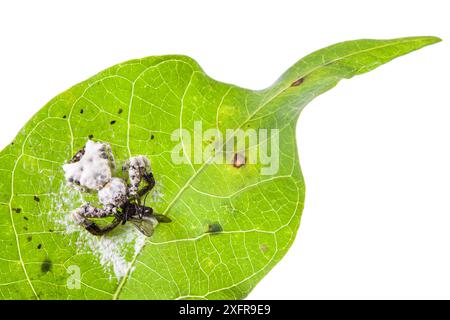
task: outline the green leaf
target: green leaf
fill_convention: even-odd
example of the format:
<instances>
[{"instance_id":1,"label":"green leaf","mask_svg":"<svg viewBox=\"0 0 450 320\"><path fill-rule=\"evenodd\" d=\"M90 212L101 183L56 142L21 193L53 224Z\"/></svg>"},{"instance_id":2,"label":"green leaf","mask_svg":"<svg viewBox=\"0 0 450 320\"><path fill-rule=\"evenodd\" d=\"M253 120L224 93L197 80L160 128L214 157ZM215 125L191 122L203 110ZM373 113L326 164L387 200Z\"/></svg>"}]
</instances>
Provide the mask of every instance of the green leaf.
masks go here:
<instances>
[{"instance_id":1,"label":"green leaf","mask_svg":"<svg viewBox=\"0 0 450 320\"><path fill-rule=\"evenodd\" d=\"M264 90L254 91L219 82L208 77L194 60L185 56L162 56L145 58L118 64L71 88L53 99L34 116L19 133L13 142L0 153L0 297L4 299L180 299L186 298L225 299L240 299L245 297L285 254L293 241L299 226L304 199L305 186L299 164L295 138L296 121L303 107L315 97L333 87L342 79L367 72L399 56L441 40L433 37L414 37L390 40L361 40L339 43L306 56L285 72L274 85ZM86 195L68 188L63 177L62 164L85 144L88 138L110 143L117 161L124 161L132 155L144 154L150 158L158 186L147 201L156 211L171 218L173 222L159 225L152 237L146 238L129 224L118 227L114 233L100 238L91 235L73 224L68 214L86 199L95 199L95 195ZM274 174L264 174L262 162L240 165L214 163L208 156L202 163L195 161L184 140L184 157L190 156L190 162L178 164L172 160L172 152L180 142L171 140L171 134L185 129L193 135L195 121L200 121L204 130L217 127L224 135L226 129L239 130L279 129L279 167ZM202 142L202 149L208 148L212 142L206 140ZM233 159L234 153L226 153L227 159Z\"/></svg>"}]
</instances>

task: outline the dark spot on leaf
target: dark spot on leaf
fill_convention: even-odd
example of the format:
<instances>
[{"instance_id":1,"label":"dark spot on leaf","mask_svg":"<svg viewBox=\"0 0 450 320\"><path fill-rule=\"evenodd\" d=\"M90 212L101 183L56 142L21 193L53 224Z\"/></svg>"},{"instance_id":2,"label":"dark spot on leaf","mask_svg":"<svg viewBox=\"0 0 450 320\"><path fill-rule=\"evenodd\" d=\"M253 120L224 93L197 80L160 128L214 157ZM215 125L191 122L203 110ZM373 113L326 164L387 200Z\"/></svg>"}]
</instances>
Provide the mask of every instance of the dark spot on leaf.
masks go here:
<instances>
[{"instance_id":1,"label":"dark spot on leaf","mask_svg":"<svg viewBox=\"0 0 450 320\"><path fill-rule=\"evenodd\" d=\"M44 273L48 273L52 268L52 263L50 259L49 261L48 257L41 265L41 271Z\"/></svg>"},{"instance_id":2,"label":"dark spot on leaf","mask_svg":"<svg viewBox=\"0 0 450 320\"><path fill-rule=\"evenodd\" d=\"M120 114L124 111L123 110L121 107L118 111L118 114Z\"/></svg>"},{"instance_id":3,"label":"dark spot on leaf","mask_svg":"<svg viewBox=\"0 0 450 320\"><path fill-rule=\"evenodd\" d=\"M11 142L11 145L14 145L14 142Z\"/></svg>"},{"instance_id":4,"label":"dark spot on leaf","mask_svg":"<svg viewBox=\"0 0 450 320\"><path fill-rule=\"evenodd\" d=\"M40 202L40 198L39 197L35 195L33 199L35 200L33 201Z\"/></svg>"},{"instance_id":5,"label":"dark spot on leaf","mask_svg":"<svg viewBox=\"0 0 450 320\"><path fill-rule=\"evenodd\" d=\"M52 229L47 230L50 232L54 232L54 230Z\"/></svg>"},{"instance_id":6,"label":"dark spot on leaf","mask_svg":"<svg viewBox=\"0 0 450 320\"><path fill-rule=\"evenodd\" d=\"M17 213L20 213L21 212L21 208L12 208L13 211Z\"/></svg>"},{"instance_id":7,"label":"dark spot on leaf","mask_svg":"<svg viewBox=\"0 0 450 320\"><path fill-rule=\"evenodd\" d=\"M154 139L154 135L152 134L151 136L151 140L153 140Z\"/></svg>"},{"instance_id":8,"label":"dark spot on leaf","mask_svg":"<svg viewBox=\"0 0 450 320\"><path fill-rule=\"evenodd\" d=\"M217 222L215 222L208 225L208 231L206 232L211 233L218 233L222 231L223 231L223 230L222 226Z\"/></svg>"},{"instance_id":9,"label":"dark spot on leaf","mask_svg":"<svg viewBox=\"0 0 450 320\"><path fill-rule=\"evenodd\" d=\"M38 244L37 249L41 249L42 248L42 244Z\"/></svg>"},{"instance_id":10,"label":"dark spot on leaf","mask_svg":"<svg viewBox=\"0 0 450 320\"><path fill-rule=\"evenodd\" d=\"M65 115L64 114L63 119L66 119L68 117Z\"/></svg>"},{"instance_id":11,"label":"dark spot on leaf","mask_svg":"<svg viewBox=\"0 0 450 320\"><path fill-rule=\"evenodd\" d=\"M116 122L117 121L113 120L109 123L112 125L116 123Z\"/></svg>"},{"instance_id":12,"label":"dark spot on leaf","mask_svg":"<svg viewBox=\"0 0 450 320\"><path fill-rule=\"evenodd\" d=\"M28 228L25 226L22 228L26 231L28 231Z\"/></svg>"},{"instance_id":13,"label":"dark spot on leaf","mask_svg":"<svg viewBox=\"0 0 450 320\"><path fill-rule=\"evenodd\" d=\"M28 236L27 239L28 242L31 242L32 240L32 236Z\"/></svg>"},{"instance_id":14,"label":"dark spot on leaf","mask_svg":"<svg viewBox=\"0 0 450 320\"><path fill-rule=\"evenodd\" d=\"M24 216L23 219L27 221L29 220L28 217Z\"/></svg>"},{"instance_id":15,"label":"dark spot on leaf","mask_svg":"<svg viewBox=\"0 0 450 320\"><path fill-rule=\"evenodd\" d=\"M246 161L246 158L244 154L240 153L236 153L233 158L233 165L234 167L239 168L245 165Z\"/></svg>"},{"instance_id":16,"label":"dark spot on leaf","mask_svg":"<svg viewBox=\"0 0 450 320\"><path fill-rule=\"evenodd\" d=\"M291 84L291 87L295 87L300 85L304 82L304 78L303 77L295 81Z\"/></svg>"},{"instance_id":17,"label":"dark spot on leaf","mask_svg":"<svg viewBox=\"0 0 450 320\"><path fill-rule=\"evenodd\" d=\"M90 140L94 138L94 135L92 134L91 133L88 137Z\"/></svg>"},{"instance_id":18,"label":"dark spot on leaf","mask_svg":"<svg viewBox=\"0 0 450 320\"><path fill-rule=\"evenodd\" d=\"M83 114L84 112L84 110L82 109L80 109L80 114Z\"/></svg>"}]
</instances>

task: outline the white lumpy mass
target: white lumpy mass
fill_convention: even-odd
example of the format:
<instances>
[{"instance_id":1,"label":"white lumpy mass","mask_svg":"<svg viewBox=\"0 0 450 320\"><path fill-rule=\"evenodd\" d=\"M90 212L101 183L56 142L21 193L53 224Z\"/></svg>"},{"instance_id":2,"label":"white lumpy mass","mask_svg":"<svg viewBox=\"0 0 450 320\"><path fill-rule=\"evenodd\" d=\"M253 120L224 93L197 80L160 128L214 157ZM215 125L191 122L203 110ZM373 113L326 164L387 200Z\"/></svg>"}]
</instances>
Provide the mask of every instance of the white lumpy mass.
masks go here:
<instances>
[{"instance_id":1,"label":"white lumpy mass","mask_svg":"<svg viewBox=\"0 0 450 320\"><path fill-rule=\"evenodd\" d=\"M147 170L151 171L150 166L150 161L146 156L141 155L130 158L126 163L123 169L128 169L128 174L130 181L131 185L129 191L130 195L136 195L143 175Z\"/></svg>"},{"instance_id":2,"label":"white lumpy mass","mask_svg":"<svg viewBox=\"0 0 450 320\"><path fill-rule=\"evenodd\" d=\"M63 169L65 173L65 177L69 184L90 190L98 190L100 189L111 180L112 172L115 167L115 163L110 146L106 143L97 143L92 141L88 141L84 149L84 153L77 162L69 163L63 165Z\"/></svg>"},{"instance_id":3,"label":"white lumpy mass","mask_svg":"<svg viewBox=\"0 0 450 320\"><path fill-rule=\"evenodd\" d=\"M142 168L144 169L150 167L150 160L145 156L141 155L130 158L128 161L130 167L138 168Z\"/></svg>"},{"instance_id":4,"label":"white lumpy mass","mask_svg":"<svg viewBox=\"0 0 450 320\"><path fill-rule=\"evenodd\" d=\"M106 208L108 207L115 208L122 206L127 200L128 195L127 194L127 186L124 180L119 178L112 178L111 181L106 184L98 193L99 202Z\"/></svg>"}]
</instances>

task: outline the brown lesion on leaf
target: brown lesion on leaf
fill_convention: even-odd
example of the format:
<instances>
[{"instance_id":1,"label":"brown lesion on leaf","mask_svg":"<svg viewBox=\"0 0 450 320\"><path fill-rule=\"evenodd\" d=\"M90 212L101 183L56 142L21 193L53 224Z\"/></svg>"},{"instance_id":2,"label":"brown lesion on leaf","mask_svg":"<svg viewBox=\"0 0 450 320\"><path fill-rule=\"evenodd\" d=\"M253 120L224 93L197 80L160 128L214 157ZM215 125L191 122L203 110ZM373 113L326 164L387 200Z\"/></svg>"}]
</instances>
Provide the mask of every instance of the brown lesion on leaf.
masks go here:
<instances>
[{"instance_id":1,"label":"brown lesion on leaf","mask_svg":"<svg viewBox=\"0 0 450 320\"><path fill-rule=\"evenodd\" d=\"M240 168L246 164L246 158L244 153L237 152L239 153L235 153L235 155L233 157L233 162L232 162L234 167L236 168Z\"/></svg>"},{"instance_id":2,"label":"brown lesion on leaf","mask_svg":"<svg viewBox=\"0 0 450 320\"><path fill-rule=\"evenodd\" d=\"M261 252L266 253L268 250L268 246L265 244L261 244L260 247Z\"/></svg>"},{"instance_id":3,"label":"brown lesion on leaf","mask_svg":"<svg viewBox=\"0 0 450 320\"><path fill-rule=\"evenodd\" d=\"M295 81L291 84L291 87L296 87L300 85L304 82L305 78L303 77L301 78L300 78Z\"/></svg>"}]
</instances>

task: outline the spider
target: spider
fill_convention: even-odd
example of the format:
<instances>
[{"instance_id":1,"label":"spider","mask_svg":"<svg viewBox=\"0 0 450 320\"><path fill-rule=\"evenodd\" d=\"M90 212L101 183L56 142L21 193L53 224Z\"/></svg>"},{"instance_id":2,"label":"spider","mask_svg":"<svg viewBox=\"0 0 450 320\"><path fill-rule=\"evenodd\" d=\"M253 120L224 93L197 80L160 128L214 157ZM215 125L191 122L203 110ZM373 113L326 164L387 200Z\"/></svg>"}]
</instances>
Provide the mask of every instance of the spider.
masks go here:
<instances>
[{"instance_id":1,"label":"spider","mask_svg":"<svg viewBox=\"0 0 450 320\"><path fill-rule=\"evenodd\" d=\"M150 168L150 161L144 156L135 156L126 161L122 168L124 172L128 174L129 184L123 179L112 176L112 172L115 168L115 162L109 144L97 142L88 141L84 147L78 152L74 156L67 164L63 165L66 179L70 185L83 191L98 191L98 198L103 207L99 208L89 203L85 203L70 213L75 223L83 227L92 234L98 236L106 234L120 225L129 221L143 234L150 237L159 222L167 223L171 221L167 216L154 213L153 209L142 204L142 201L155 186L155 180ZM105 226L100 226L90 219L114 217L113 221ZM146 185L140 188L141 181Z\"/></svg>"}]
</instances>

